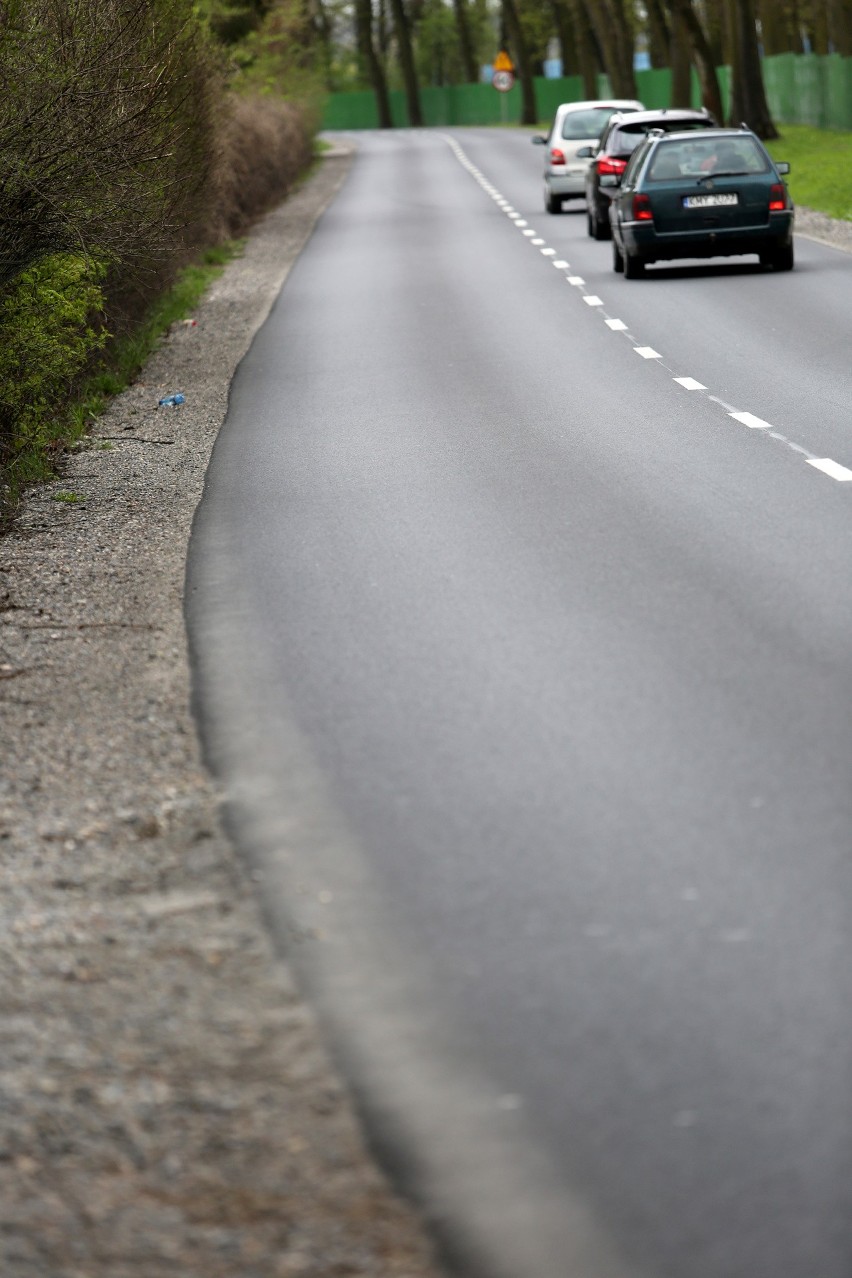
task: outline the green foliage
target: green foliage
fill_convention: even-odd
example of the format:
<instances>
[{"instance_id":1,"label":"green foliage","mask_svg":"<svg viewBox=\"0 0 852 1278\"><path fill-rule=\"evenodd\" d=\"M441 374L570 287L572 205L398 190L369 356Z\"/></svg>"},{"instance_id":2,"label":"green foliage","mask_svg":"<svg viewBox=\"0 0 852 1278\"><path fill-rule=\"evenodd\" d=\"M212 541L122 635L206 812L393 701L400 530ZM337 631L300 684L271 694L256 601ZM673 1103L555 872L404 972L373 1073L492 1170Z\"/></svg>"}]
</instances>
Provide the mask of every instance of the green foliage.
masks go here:
<instances>
[{"instance_id":1,"label":"green foliage","mask_svg":"<svg viewBox=\"0 0 852 1278\"><path fill-rule=\"evenodd\" d=\"M791 164L791 171L787 180L794 202L832 217L852 221L852 133L823 131L804 126L780 125L782 131L779 139L766 143L767 148L776 160L787 161Z\"/></svg>"},{"instance_id":2,"label":"green foliage","mask_svg":"<svg viewBox=\"0 0 852 1278\"><path fill-rule=\"evenodd\" d=\"M264 17L249 33L233 53L239 72L234 86L243 92L269 94L290 102L297 102L304 108L314 107L318 114L319 101L323 93L323 54L306 5L300 0L272 0Z\"/></svg>"},{"instance_id":3,"label":"green foliage","mask_svg":"<svg viewBox=\"0 0 852 1278\"><path fill-rule=\"evenodd\" d=\"M245 241L237 240L210 249L201 255L201 262L182 269L172 287L154 301L143 321L134 327L132 333L112 343L108 350L104 366L93 371L86 380L66 419L71 427L68 434L72 437L82 434L89 421L103 411L109 399L126 388L143 367L169 328L189 315L214 280L220 276L226 263L242 253Z\"/></svg>"},{"instance_id":4,"label":"green foliage","mask_svg":"<svg viewBox=\"0 0 852 1278\"><path fill-rule=\"evenodd\" d=\"M169 327L188 315L229 260L243 252L244 241L234 241L205 252L200 263L182 270L173 287L160 297L131 335L107 345L107 334L96 322L103 300L101 285L105 270L86 259L65 255L47 258L24 274L0 299L0 441L5 441L6 477L10 491L6 500L14 499L25 484L49 477L57 452L83 437L112 396L124 389L139 372ZM55 494L55 500L78 500L72 495Z\"/></svg>"},{"instance_id":5,"label":"green foliage","mask_svg":"<svg viewBox=\"0 0 852 1278\"><path fill-rule=\"evenodd\" d=\"M238 45L259 28L271 5L271 0L204 0L199 6L199 10L216 38L228 47Z\"/></svg>"},{"instance_id":6,"label":"green foliage","mask_svg":"<svg viewBox=\"0 0 852 1278\"><path fill-rule=\"evenodd\" d=\"M191 216L212 157L221 79L211 41L194 14L192 0L17 0L0 8L0 286L45 255L81 251L140 270L165 251Z\"/></svg>"},{"instance_id":7,"label":"green foliage","mask_svg":"<svg viewBox=\"0 0 852 1278\"><path fill-rule=\"evenodd\" d=\"M7 286L0 299L0 459L7 460L9 474L18 485L48 473L50 452L62 441L63 429L57 422L57 408L68 400L83 370L105 343L108 335L98 321L103 308L104 265L79 255L59 254L47 257L25 271L14 284Z\"/></svg>"}]
</instances>

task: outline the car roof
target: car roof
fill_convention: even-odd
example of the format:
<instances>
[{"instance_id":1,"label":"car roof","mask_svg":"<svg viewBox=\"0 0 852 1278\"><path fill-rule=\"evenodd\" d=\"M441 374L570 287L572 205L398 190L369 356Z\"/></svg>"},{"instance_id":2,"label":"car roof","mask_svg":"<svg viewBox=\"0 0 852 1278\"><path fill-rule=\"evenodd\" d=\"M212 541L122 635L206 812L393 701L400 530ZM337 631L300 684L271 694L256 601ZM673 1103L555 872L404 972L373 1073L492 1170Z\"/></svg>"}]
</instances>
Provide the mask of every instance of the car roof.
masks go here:
<instances>
[{"instance_id":1,"label":"car roof","mask_svg":"<svg viewBox=\"0 0 852 1278\"><path fill-rule=\"evenodd\" d=\"M617 111L626 111L630 112L644 110L644 105L637 100L607 98L603 99L587 100L560 104L555 111L557 115L566 114L570 112L598 108L611 108Z\"/></svg>"},{"instance_id":2,"label":"car roof","mask_svg":"<svg viewBox=\"0 0 852 1278\"><path fill-rule=\"evenodd\" d=\"M710 113L705 110L699 110L688 108L667 108L630 112L626 117L632 123L650 123L655 121L677 119L684 120L707 119ZM616 126L620 118L618 112L610 121L611 125Z\"/></svg>"},{"instance_id":3,"label":"car roof","mask_svg":"<svg viewBox=\"0 0 852 1278\"><path fill-rule=\"evenodd\" d=\"M734 140L742 137L756 138L756 134L747 128L713 127L702 131L699 136L705 142L714 138ZM656 134L653 131L647 135L647 139L653 143L688 140L696 141L696 133L692 130L685 131L672 131Z\"/></svg>"}]
</instances>

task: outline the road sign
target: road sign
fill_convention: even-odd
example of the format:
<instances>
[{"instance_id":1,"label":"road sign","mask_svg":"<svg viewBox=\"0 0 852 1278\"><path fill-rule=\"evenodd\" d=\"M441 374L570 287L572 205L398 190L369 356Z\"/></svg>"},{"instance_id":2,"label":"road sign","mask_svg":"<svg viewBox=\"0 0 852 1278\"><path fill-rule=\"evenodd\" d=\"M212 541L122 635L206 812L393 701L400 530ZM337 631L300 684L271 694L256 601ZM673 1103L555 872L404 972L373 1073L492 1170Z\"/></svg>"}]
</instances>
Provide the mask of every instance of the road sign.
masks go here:
<instances>
[{"instance_id":1,"label":"road sign","mask_svg":"<svg viewBox=\"0 0 852 1278\"><path fill-rule=\"evenodd\" d=\"M493 74L492 81L493 87L499 91L504 93L510 91L514 84L514 76L512 71L504 70L495 70Z\"/></svg>"},{"instance_id":2,"label":"road sign","mask_svg":"<svg viewBox=\"0 0 852 1278\"><path fill-rule=\"evenodd\" d=\"M508 53L504 50L500 50L494 60L493 65L494 72L514 72L514 65Z\"/></svg>"}]
</instances>

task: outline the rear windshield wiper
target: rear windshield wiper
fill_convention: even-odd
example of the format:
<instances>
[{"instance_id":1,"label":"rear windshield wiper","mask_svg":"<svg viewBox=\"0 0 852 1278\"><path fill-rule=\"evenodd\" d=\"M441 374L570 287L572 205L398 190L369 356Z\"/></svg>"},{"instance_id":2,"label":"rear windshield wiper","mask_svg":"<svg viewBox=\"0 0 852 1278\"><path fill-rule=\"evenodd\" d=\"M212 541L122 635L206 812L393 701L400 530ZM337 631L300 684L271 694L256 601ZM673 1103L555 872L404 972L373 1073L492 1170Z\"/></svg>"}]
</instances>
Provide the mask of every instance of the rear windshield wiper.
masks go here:
<instances>
[{"instance_id":1,"label":"rear windshield wiper","mask_svg":"<svg viewBox=\"0 0 852 1278\"><path fill-rule=\"evenodd\" d=\"M745 176L749 175L749 171L741 170L737 171L718 171L707 173L697 179L699 184L703 182L721 177Z\"/></svg>"}]
</instances>

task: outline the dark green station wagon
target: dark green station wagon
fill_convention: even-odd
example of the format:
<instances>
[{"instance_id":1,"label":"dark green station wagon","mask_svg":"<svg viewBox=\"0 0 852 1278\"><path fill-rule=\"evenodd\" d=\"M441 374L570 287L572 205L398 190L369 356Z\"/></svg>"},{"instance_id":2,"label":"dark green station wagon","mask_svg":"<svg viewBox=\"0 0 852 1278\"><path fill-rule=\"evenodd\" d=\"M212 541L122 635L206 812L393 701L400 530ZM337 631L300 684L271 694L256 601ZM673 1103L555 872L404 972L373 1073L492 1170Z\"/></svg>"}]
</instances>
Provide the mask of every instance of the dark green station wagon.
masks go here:
<instances>
[{"instance_id":1,"label":"dark green station wagon","mask_svg":"<svg viewBox=\"0 0 852 1278\"><path fill-rule=\"evenodd\" d=\"M745 128L676 133L651 132L635 151L620 179L601 177L601 183L619 188L613 193L609 211L613 237L613 266L629 280L641 276L647 264L662 260L757 254L763 266L788 271L794 266L793 234L794 208L783 176L789 172L789 164L774 162L755 134Z\"/></svg>"}]
</instances>

